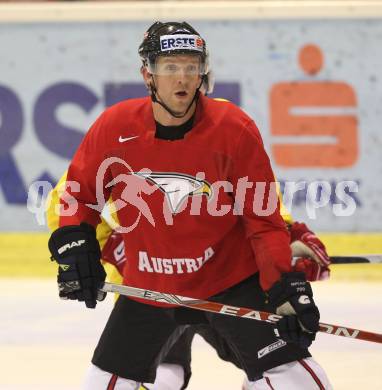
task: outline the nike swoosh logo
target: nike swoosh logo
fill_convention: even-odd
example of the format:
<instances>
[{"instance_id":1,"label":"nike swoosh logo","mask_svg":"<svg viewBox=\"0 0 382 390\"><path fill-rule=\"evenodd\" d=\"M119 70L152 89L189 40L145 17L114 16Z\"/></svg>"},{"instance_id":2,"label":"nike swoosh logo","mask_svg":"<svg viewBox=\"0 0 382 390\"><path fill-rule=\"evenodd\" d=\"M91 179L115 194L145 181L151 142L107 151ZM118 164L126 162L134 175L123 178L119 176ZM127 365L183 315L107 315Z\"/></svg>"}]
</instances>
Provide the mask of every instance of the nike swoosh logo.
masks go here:
<instances>
[{"instance_id":1,"label":"nike swoosh logo","mask_svg":"<svg viewBox=\"0 0 382 390\"><path fill-rule=\"evenodd\" d=\"M126 137L127 138L120 136L119 136L119 142L121 143L134 139L139 137L140 136L136 136Z\"/></svg>"}]
</instances>

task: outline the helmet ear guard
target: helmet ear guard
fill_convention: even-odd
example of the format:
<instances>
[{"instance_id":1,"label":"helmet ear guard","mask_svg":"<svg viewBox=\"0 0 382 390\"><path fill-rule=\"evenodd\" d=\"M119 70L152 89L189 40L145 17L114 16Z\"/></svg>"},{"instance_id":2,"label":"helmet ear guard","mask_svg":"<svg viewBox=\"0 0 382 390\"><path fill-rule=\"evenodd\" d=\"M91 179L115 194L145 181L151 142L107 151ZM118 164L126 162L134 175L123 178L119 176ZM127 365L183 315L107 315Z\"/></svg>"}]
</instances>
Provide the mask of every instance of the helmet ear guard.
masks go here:
<instances>
[{"instance_id":1,"label":"helmet ear guard","mask_svg":"<svg viewBox=\"0 0 382 390\"><path fill-rule=\"evenodd\" d=\"M202 76L203 78L203 80L201 88L201 92L205 94L206 95L212 94L214 89L215 79L214 74L212 70L209 70L206 74Z\"/></svg>"}]
</instances>

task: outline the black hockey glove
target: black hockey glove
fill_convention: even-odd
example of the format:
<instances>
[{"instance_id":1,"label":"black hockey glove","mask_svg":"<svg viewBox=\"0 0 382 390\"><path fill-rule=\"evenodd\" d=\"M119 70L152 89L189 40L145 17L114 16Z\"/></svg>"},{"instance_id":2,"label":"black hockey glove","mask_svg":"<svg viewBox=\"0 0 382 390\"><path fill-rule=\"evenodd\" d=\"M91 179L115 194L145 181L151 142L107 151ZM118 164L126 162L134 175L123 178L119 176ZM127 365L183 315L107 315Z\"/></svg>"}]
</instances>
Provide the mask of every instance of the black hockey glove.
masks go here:
<instances>
[{"instance_id":1,"label":"black hockey glove","mask_svg":"<svg viewBox=\"0 0 382 390\"><path fill-rule=\"evenodd\" d=\"M86 223L81 223L81 225L73 225L61 227L52 233L48 243L49 249L52 255L51 259L57 261L59 266L57 278L60 298L84 301L88 308L95 308L97 300L101 301L105 298L106 294L98 290L101 283L106 279L106 274L100 260L101 254L94 227Z\"/></svg>"},{"instance_id":2,"label":"black hockey glove","mask_svg":"<svg viewBox=\"0 0 382 390\"><path fill-rule=\"evenodd\" d=\"M320 316L319 311L313 300L313 293L309 282L307 282L304 273L296 272L292 272L283 274L280 280L274 284L268 292L269 302L275 313L284 317L275 324L281 338L287 342L295 343L304 348L308 348L315 338L315 335L319 328L319 322Z\"/></svg>"}]
</instances>

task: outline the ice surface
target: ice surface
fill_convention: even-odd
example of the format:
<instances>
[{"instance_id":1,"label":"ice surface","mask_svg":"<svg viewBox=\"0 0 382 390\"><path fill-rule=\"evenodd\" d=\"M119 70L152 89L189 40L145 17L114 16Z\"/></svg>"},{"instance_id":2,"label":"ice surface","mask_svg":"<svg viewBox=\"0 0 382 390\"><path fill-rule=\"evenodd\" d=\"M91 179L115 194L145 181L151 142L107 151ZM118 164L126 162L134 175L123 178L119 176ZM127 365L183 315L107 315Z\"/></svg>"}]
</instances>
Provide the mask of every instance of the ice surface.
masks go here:
<instances>
[{"instance_id":1,"label":"ice surface","mask_svg":"<svg viewBox=\"0 0 382 390\"><path fill-rule=\"evenodd\" d=\"M55 282L51 280L11 279L0 279L0 389L5 390L69 390L80 389L83 376L98 338L106 321L113 303L111 295L106 301L99 304L96 310L88 310L80 303L58 300ZM335 390L348 390L357 389L382 390L382 344L377 344L328 335L320 334L311 350L314 356L327 371ZM320 306L322 322L337 324L382 333L382 284L361 282L321 282L314 284L316 302ZM240 390L243 374L233 366L219 360L215 353L200 337L195 337L193 345L193 374L188 390Z\"/></svg>"}]
</instances>

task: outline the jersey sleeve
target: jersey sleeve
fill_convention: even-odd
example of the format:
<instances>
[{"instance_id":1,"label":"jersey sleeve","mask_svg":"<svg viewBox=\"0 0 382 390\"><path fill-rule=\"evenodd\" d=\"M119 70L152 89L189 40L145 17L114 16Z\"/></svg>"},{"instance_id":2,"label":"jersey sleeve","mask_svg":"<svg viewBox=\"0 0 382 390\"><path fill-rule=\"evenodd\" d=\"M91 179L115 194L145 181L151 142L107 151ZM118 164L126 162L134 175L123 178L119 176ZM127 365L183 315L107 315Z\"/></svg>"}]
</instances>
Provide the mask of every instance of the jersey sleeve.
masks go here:
<instances>
[{"instance_id":1,"label":"jersey sleeve","mask_svg":"<svg viewBox=\"0 0 382 390\"><path fill-rule=\"evenodd\" d=\"M106 162L107 156L104 149L107 144L107 133L105 113L100 116L87 133L75 154L68 169L65 185L60 198L61 209L59 213L59 226L80 224L82 221L97 226L101 220L100 217L103 207L110 196L110 189L106 189L106 185L111 179L110 168Z\"/></svg>"},{"instance_id":2,"label":"jersey sleeve","mask_svg":"<svg viewBox=\"0 0 382 390\"><path fill-rule=\"evenodd\" d=\"M59 226L59 212L57 212L58 208L60 204L60 199L65 187L66 180L67 176L67 171L62 176L57 184L50 193L48 198L48 202L46 210L46 214L47 224L50 231L56 230ZM97 227L96 231L97 239L99 242L101 250L102 250L106 242L111 234L112 230L110 226L105 219L101 215L101 223Z\"/></svg>"},{"instance_id":3,"label":"jersey sleeve","mask_svg":"<svg viewBox=\"0 0 382 390\"><path fill-rule=\"evenodd\" d=\"M57 184L52 190L49 195L46 207L46 216L48 227L52 232L59 227L59 214L57 211L60 204L60 198L64 190L67 176L67 172L65 172ZM101 223L97 225L96 232L97 239L100 245L101 251L103 250L111 235L112 229L105 219L101 215ZM122 277L116 266L103 258L103 264L107 274L108 281L121 284L122 280Z\"/></svg>"},{"instance_id":4,"label":"jersey sleeve","mask_svg":"<svg viewBox=\"0 0 382 390\"><path fill-rule=\"evenodd\" d=\"M268 290L280 277L281 273L291 271L291 260L290 237L285 223L280 214L280 202L277 188L269 158L266 152L259 132L254 122L250 121L246 126L239 139L233 160L233 181L235 196L235 205L238 209L239 214L243 217L247 237L250 241L260 273L260 284L264 290Z\"/></svg>"}]
</instances>

